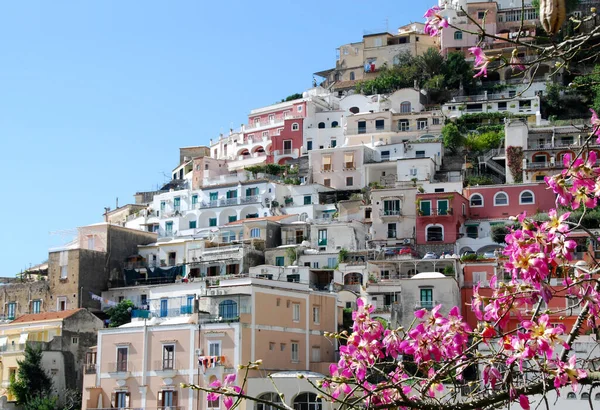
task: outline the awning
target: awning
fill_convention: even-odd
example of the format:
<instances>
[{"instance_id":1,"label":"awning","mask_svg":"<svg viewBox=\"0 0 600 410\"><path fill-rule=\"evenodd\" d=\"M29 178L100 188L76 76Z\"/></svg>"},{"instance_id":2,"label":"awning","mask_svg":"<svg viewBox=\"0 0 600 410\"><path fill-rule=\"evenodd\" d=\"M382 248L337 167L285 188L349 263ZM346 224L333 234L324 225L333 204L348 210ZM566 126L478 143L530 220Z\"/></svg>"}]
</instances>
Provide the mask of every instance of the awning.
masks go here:
<instances>
[{"instance_id":1,"label":"awning","mask_svg":"<svg viewBox=\"0 0 600 410\"><path fill-rule=\"evenodd\" d=\"M472 227L478 227L479 225L479 223L465 223L466 228L467 227L471 226Z\"/></svg>"},{"instance_id":2,"label":"awning","mask_svg":"<svg viewBox=\"0 0 600 410\"><path fill-rule=\"evenodd\" d=\"M20 335L19 344L25 344L27 341L28 337L28 333L23 333Z\"/></svg>"},{"instance_id":3,"label":"awning","mask_svg":"<svg viewBox=\"0 0 600 410\"><path fill-rule=\"evenodd\" d=\"M7 336L4 336L0 337L0 348L2 348L6 346L7 344L8 337Z\"/></svg>"}]
</instances>

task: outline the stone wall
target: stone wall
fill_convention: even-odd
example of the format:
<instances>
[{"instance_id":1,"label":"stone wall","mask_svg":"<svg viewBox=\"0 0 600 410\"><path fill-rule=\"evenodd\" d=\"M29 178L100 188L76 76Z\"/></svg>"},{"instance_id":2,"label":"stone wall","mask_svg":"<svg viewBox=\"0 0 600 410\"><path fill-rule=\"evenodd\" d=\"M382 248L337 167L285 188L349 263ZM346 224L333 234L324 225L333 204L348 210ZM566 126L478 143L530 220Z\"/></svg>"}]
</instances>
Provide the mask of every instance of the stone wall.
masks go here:
<instances>
[{"instance_id":1,"label":"stone wall","mask_svg":"<svg viewBox=\"0 0 600 410\"><path fill-rule=\"evenodd\" d=\"M35 282L19 282L6 284L0 288L2 307L2 315L7 315L7 304L11 302L16 302L16 307L15 318L25 314L31 313L31 300L42 300L42 310L43 312L50 299L50 287L48 282L44 281L37 281Z\"/></svg>"}]
</instances>

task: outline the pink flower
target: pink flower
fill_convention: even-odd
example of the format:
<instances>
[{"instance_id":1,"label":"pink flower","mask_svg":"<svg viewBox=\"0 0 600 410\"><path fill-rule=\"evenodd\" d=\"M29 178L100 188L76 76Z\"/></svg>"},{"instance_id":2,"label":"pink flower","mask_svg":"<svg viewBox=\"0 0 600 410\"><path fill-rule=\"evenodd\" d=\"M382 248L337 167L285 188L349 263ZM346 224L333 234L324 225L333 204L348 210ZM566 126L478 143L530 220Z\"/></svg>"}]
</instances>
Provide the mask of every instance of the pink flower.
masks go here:
<instances>
[{"instance_id":1,"label":"pink flower","mask_svg":"<svg viewBox=\"0 0 600 410\"><path fill-rule=\"evenodd\" d=\"M234 402L234 396L228 395L226 393L233 394L239 394L243 392L239 386L231 385L235 382L236 376L235 374L228 374L224 379L224 381L216 380L209 385L214 391L207 394L207 401L214 401L218 400L223 395L223 403L226 408L229 409L233 406Z\"/></svg>"},{"instance_id":2,"label":"pink flower","mask_svg":"<svg viewBox=\"0 0 600 410\"><path fill-rule=\"evenodd\" d=\"M433 37L438 35L441 30L448 27L448 21L441 15L441 10L438 6L434 6L427 11L424 16L427 20L424 29L425 33Z\"/></svg>"},{"instance_id":3,"label":"pink flower","mask_svg":"<svg viewBox=\"0 0 600 410\"><path fill-rule=\"evenodd\" d=\"M593 129L592 131L593 135L597 136L598 137L596 141L596 143L600 143L600 119L597 114L595 110L591 109L590 110L592 114L591 120L591 124Z\"/></svg>"},{"instance_id":4,"label":"pink flower","mask_svg":"<svg viewBox=\"0 0 600 410\"><path fill-rule=\"evenodd\" d=\"M521 394L519 397L519 402L523 410L528 410L530 409L530 405L529 398L525 395Z\"/></svg>"},{"instance_id":5,"label":"pink flower","mask_svg":"<svg viewBox=\"0 0 600 410\"><path fill-rule=\"evenodd\" d=\"M468 49L475 57L475 63L474 68L480 71L473 76L476 77L481 77L479 76L487 77L487 67L492 60L486 56L483 50L479 47L472 47Z\"/></svg>"},{"instance_id":6,"label":"pink flower","mask_svg":"<svg viewBox=\"0 0 600 410\"><path fill-rule=\"evenodd\" d=\"M516 52L513 52L511 58L508 64L512 67L513 71L517 70L522 71L526 68L522 63L518 56L517 56Z\"/></svg>"}]
</instances>

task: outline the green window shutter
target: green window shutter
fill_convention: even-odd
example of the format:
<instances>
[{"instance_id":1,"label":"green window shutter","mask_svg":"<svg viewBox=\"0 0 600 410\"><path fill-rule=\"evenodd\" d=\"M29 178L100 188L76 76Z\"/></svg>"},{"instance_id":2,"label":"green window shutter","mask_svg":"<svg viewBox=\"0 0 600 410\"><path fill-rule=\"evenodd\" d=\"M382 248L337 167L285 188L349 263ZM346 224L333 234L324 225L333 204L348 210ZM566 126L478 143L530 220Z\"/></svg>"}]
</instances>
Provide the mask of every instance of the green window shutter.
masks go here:
<instances>
[{"instance_id":1,"label":"green window shutter","mask_svg":"<svg viewBox=\"0 0 600 410\"><path fill-rule=\"evenodd\" d=\"M218 200L218 192L212 192L208 195L210 195L210 201L214 201Z\"/></svg>"},{"instance_id":2,"label":"green window shutter","mask_svg":"<svg viewBox=\"0 0 600 410\"><path fill-rule=\"evenodd\" d=\"M276 266L284 266L284 262L285 260L283 256L279 256L277 257L276 258Z\"/></svg>"},{"instance_id":3,"label":"green window shutter","mask_svg":"<svg viewBox=\"0 0 600 410\"><path fill-rule=\"evenodd\" d=\"M237 216L233 215L235 216L229 216L228 218L228 222L235 222L237 220Z\"/></svg>"},{"instance_id":4,"label":"green window shutter","mask_svg":"<svg viewBox=\"0 0 600 410\"><path fill-rule=\"evenodd\" d=\"M306 196L304 196L304 205L310 205L312 201L312 196L308 195Z\"/></svg>"},{"instance_id":5,"label":"green window shutter","mask_svg":"<svg viewBox=\"0 0 600 410\"><path fill-rule=\"evenodd\" d=\"M247 188L246 191L246 196L252 196L252 188Z\"/></svg>"},{"instance_id":6,"label":"green window shutter","mask_svg":"<svg viewBox=\"0 0 600 410\"><path fill-rule=\"evenodd\" d=\"M429 216L431 213L431 203L428 201L421 201L420 204L420 209L423 216Z\"/></svg>"},{"instance_id":7,"label":"green window shutter","mask_svg":"<svg viewBox=\"0 0 600 410\"><path fill-rule=\"evenodd\" d=\"M438 211L438 215L447 215L448 207L448 201L446 200L439 200L437 201Z\"/></svg>"},{"instance_id":8,"label":"green window shutter","mask_svg":"<svg viewBox=\"0 0 600 410\"><path fill-rule=\"evenodd\" d=\"M209 226L212 227L217 226L217 219L215 218L210 218L209 221Z\"/></svg>"}]
</instances>

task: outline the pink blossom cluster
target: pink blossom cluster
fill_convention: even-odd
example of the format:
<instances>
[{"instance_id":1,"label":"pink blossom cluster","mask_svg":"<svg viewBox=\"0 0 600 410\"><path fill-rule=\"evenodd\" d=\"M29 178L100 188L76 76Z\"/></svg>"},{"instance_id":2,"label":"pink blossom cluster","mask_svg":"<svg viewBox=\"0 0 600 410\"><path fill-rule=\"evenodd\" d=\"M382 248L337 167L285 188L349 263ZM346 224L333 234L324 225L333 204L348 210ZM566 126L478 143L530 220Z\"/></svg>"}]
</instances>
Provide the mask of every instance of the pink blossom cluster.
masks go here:
<instances>
[{"instance_id":1,"label":"pink blossom cluster","mask_svg":"<svg viewBox=\"0 0 600 410\"><path fill-rule=\"evenodd\" d=\"M211 402L218 400L222 395L223 399L223 404L228 410L232 407L234 403L235 395L243 394L241 387L233 384L236 379L236 375L233 373L227 375L222 383L220 380L216 380L209 385L213 390L207 394L207 401Z\"/></svg>"},{"instance_id":2,"label":"pink blossom cluster","mask_svg":"<svg viewBox=\"0 0 600 410\"><path fill-rule=\"evenodd\" d=\"M424 29L425 33L431 36L437 36L443 28L448 28L448 22L446 18L442 15L442 11L439 6L435 6L426 11L424 16L426 19L425 27Z\"/></svg>"}]
</instances>

